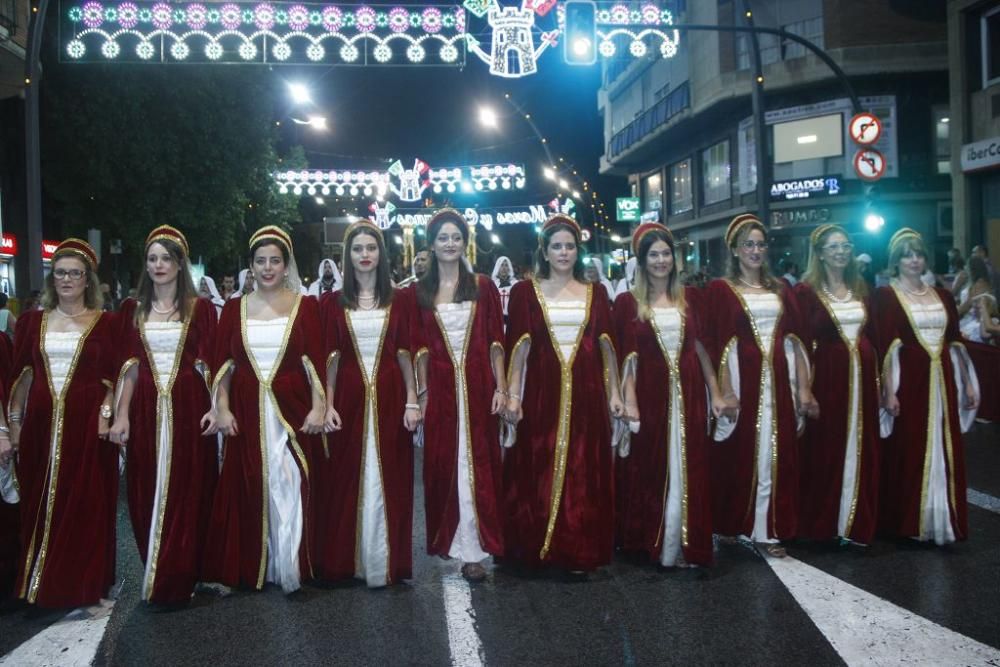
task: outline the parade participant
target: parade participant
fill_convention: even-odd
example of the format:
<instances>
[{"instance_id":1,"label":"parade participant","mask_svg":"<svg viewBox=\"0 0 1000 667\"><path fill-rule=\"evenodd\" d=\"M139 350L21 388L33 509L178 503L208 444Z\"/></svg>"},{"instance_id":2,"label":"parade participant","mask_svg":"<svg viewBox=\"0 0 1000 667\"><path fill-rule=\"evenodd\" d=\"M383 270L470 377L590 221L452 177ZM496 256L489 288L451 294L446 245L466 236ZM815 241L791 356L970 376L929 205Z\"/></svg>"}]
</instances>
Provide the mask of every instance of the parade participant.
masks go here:
<instances>
[{"instance_id":1,"label":"parade participant","mask_svg":"<svg viewBox=\"0 0 1000 667\"><path fill-rule=\"evenodd\" d=\"M317 273L317 279L309 286L308 291L309 295L319 298L324 294L334 292L342 289L343 280L334 260L328 258L321 260Z\"/></svg>"},{"instance_id":2,"label":"parade participant","mask_svg":"<svg viewBox=\"0 0 1000 667\"><path fill-rule=\"evenodd\" d=\"M553 565L579 574L611 562L614 537L614 502L612 429L609 417L623 418L609 304L599 287L583 282L584 269L580 250L581 229L574 219L557 213L543 225L536 254L536 278L512 288L507 336L509 358L507 420L517 425L516 443L503 460L506 501L505 554L512 561L531 566Z\"/></svg>"},{"instance_id":3,"label":"parade participant","mask_svg":"<svg viewBox=\"0 0 1000 667\"><path fill-rule=\"evenodd\" d=\"M603 273L603 265L600 259L596 257L589 257L585 264L585 281L602 285L610 302L615 299L615 291L610 281Z\"/></svg>"},{"instance_id":4,"label":"parade participant","mask_svg":"<svg viewBox=\"0 0 1000 667\"><path fill-rule=\"evenodd\" d=\"M414 348L421 409L426 419L423 431L425 450L423 468L428 554L462 560L462 576L471 581L481 581L488 575L481 562L491 555L502 555L503 543L500 507L502 500L502 474L498 416L505 407L507 398L503 342L502 308L498 291L490 280L471 271L464 256L470 233L466 219L455 209L442 209L428 221L427 238L432 247L428 270L415 287Z\"/></svg>"},{"instance_id":5,"label":"parade participant","mask_svg":"<svg viewBox=\"0 0 1000 667\"><path fill-rule=\"evenodd\" d=\"M253 291L255 286L253 272L249 269L244 269L240 271L238 279L238 288L228 299L237 299Z\"/></svg>"},{"instance_id":6,"label":"parade participant","mask_svg":"<svg viewBox=\"0 0 1000 667\"><path fill-rule=\"evenodd\" d=\"M211 407L208 384L217 312L208 300L197 297L191 280L188 243L180 231L165 224L152 230L146 239L145 270L140 279L137 300L125 300L119 318L121 357L125 359L119 374L114 422L108 438L126 453L129 512L139 554L145 566L141 592L141 599L156 604L187 603L201 572L202 552L217 474L217 437L202 435L202 424L207 424Z\"/></svg>"},{"instance_id":7,"label":"parade participant","mask_svg":"<svg viewBox=\"0 0 1000 667\"><path fill-rule=\"evenodd\" d=\"M116 512L118 485L118 449L102 439L107 436L112 414L112 381L115 376L116 346L113 315L102 314L96 252L84 240L68 239L57 246L42 298L43 310L23 313L17 326L8 412L11 445L19 451L15 469L20 489L21 523L21 550L15 591L20 598L43 607L74 607L92 604L107 596L115 578Z\"/></svg>"},{"instance_id":8,"label":"parade participant","mask_svg":"<svg viewBox=\"0 0 1000 667\"><path fill-rule=\"evenodd\" d=\"M411 275L400 281L397 287L402 288L415 284L419 280L426 274L429 262L430 252L428 249L421 249L415 253L411 266Z\"/></svg>"},{"instance_id":9,"label":"parade participant","mask_svg":"<svg viewBox=\"0 0 1000 667\"><path fill-rule=\"evenodd\" d=\"M713 488L713 520L715 532L730 538L741 535L760 545L769 556L784 557L786 553L779 541L796 536L799 504L797 442L797 415L819 416L819 409L810 389L806 355L796 330L798 321L794 299L789 289L770 273L767 264L768 237L766 228L753 214L741 214L730 222L725 238L731 253L727 278L711 281L704 296L708 318L704 330L711 334L714 360L719 369L723 394L736 393L741 408L736 422L720 418L714 438L722 443L712 448Z\"/></svg>"},{"instance_id":10,"label":"parade participant","mask_svg":"<svg viewBox=\"0 0 1000 667\"><path fill-rule=\"evenodd\" d=\"M636 433L625 436L619 446L616 485L619 543L626 551L641 552L662 566L709 565L713 558L709 464L709 439L705 428L710 408L716 416L736 414L736 398L723 399L707 352L701 342L700 317L693 303L697 291L682 286L674 257L675 245L671 232L658 222L641 224L632 235L632 252L638 259L634 289L616 298L613 314L617 330L626 416ZM706 385L709 389L711 405L706 402Z\"/></svg>"},{"instance_id":11,"label":"parade participant","mask_svg":"<svg viewBox=\"0 0 1000 667\"><path fill-rule=\"evenodd\" d=\"M411 434L422 420L411 358L410 341L412 304L392 289L388 256L380 228L365 218L350 225L345 234L345 270L343 291L325 296L321 305L327 354L327 428L343 427L331 438L331 457L324 474L325 513L319 532L324 538L318 546L317 575L328 581L357 578L376 588L412 578L413 448Z\"/></svg>"},{"instance_id":12,"label":"parade participant","mask_svg":"<svg viewBox=\"0 0 1000 667\"><path fill-rule=\"evenodd\" d=\"M221 314L222 307L225 305L225 301L217 289L215 281L211 277L206 275L199 280L199 284L197 296L205 299L215 306L217 315Z\"/></svg>"},{"instance_id":13,"label":"parade participant","mask_svg":"<svg viewBox=\"0 0 1000 667\"><path fill-rule=\"evenodd\" d=\"M864 545L871 544L877 524L878 474L879 449L877 416L879 401L877 382L878 360L874 344L874 325L867 288L853 256L853 245L846 231L841 226L827 224L818 226L811 234L807 271L795 289L801 322L801 332L813 365L813 389L822 411L816 420L808 420L802 446L799 450L801 502L799 536L811 539L824 540L839 538Z\"/></svg>"},{"instance_id":14,"label":"parade participant","mask_svg":"<svg viewBox=\"0 0 1000 667\"><path fill-rule=\"evenodd\" d=\"M221 295L224 300L230 299L236 290L236 284L235 277L229 273L222 276L221 285Z\"/></svg>"},{"instance_id":15,"label":"parade participant","mask_svg":"<svg viewBox=\"0 0 1000 667\"><path fill-rule=\"evenodd\" d=\"M615 290L615 297L631 290L634 285L635 275L637 268L637 260L634 256L627 260L625 268L625 276L618 283Z\"/></svg>"},{"instance_id":16,"label":"parade participant","mask_svg":"<svg viewBox=\"0 0 1000 667\"><path fill-rule=\"evenodd\" d=\"M207 432L224 434L222 467L214 502L206 547L204 576L207 580L262 589L266 582L279 584L287 594L296 590L313 573L310 560L312 535L311 470L325 455L324 426L325 406L321 326L316 300L302 295L290 236L278 226L265 226L254 233L250 240L249 259L257 289L225 307L217 330L214 355L213 390L215 409L208 422Z\"/></svg>"},{"instance_id":17,"label":"parade participant","mask_svg":"<svg viewBox=\"0 0 1000 667\"><path fill-rule=\"evenodd\" d=\"M508 318L508 314L509 298L512 287L519 281L515 276L513 266L509 258L502 256L496 260L492 273L492 279L499 292L503 311L504 324L506 325Z\"/></svg>"},{"instance_id":18,"label":"parade participant","mask_svg":"<svg viewBox=\"0 0 1000 667\"><path fill-rule=\"evenodd\" d=\"M880 495L880 527L885 533L944 544L968 538L964 445L961 435L973 424L979 400L978 382L959 332L957 308L949 291L926 286L920 279L926 268L927 252L921 235L905 227L894 234L889 243L889 265L893 275L891 286L878 289L875 298L878 337L882 359L882 384L884 395L882 417L883 454Z\"/></svg>"}]
</instances>

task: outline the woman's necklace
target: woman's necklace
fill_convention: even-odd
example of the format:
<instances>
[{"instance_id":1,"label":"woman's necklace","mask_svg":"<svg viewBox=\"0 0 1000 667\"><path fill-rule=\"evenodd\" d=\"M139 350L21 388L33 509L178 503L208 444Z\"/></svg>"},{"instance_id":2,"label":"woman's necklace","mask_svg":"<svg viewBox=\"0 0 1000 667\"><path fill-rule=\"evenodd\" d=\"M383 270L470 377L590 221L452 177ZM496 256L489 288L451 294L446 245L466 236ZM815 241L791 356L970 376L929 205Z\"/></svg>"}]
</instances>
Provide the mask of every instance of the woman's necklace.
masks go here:
<instances>
[{"instance_id":1,"label":"woman's necklace","mask_svg":"<svg viewBox=\"0 0 1000 667\"><path fill-rule=\"evenodd\" d=\"M57 305L55 309L60 315L68 319L74 319L79 317L87 312L87 307L75 314L69 314L64 311Z\"/></svg>"},{"instance_id":2,"label":"woman's necklace","mask_svg":"<svg viewBox=\"0 0 1000 667\"><path fill-rule=\"evenodd\" d=\"M374 310L378 304L377 295L363 295L359 294L357 299L359 308L363 310Z\"/></svg>"},{"instance_id":3,"label":"woman's necklace","mask_svg":"<svg viewBox=\"0 0 1000 667\"><path fill-rule=\"evenodd\" d=\"M929 288L925 284L923 291L919 292L910 288L901 280L897 279L896 284L902 289L909 294L914 296L921 297L927 295Z\"/></svg>"},{"instance_id":4,"label":"woman's necklace","mask_svg":"<svg viewBox=\"0 0 1000 667\"><path fill-rule=\"evenodd\" d=\"M743 284L748 287L755 289L762 289L765 287L760 284L754 284L744 280L742 276L739 276L737 279Z\"/></svg>"},{"instance_id":5,"label":"woman's necklace","mask_svg":"<svg viewBox=\"0 0 1000 667\"><path fill-rule=\"evenodd\" d=\"M825 282L822 285L822 290L828 298L830 300L839 303L847 303L851 301L853 297L853 291L848 288L844 298L838 298L827 286Z\"/></svg>"},{"instance_id":6,"label":"woman's necklace","mask_svg":"<svg viewBox=\"0 0 1000 667\"><path fill-rule=\"evenodd\" d=\"M174 312L177 308L176 301L172 307L166 310L162 310L157 307L155 302L151 302L151 307L153 311L159 314L164 315L168 315Z\"/></svg>"}]
</instances>

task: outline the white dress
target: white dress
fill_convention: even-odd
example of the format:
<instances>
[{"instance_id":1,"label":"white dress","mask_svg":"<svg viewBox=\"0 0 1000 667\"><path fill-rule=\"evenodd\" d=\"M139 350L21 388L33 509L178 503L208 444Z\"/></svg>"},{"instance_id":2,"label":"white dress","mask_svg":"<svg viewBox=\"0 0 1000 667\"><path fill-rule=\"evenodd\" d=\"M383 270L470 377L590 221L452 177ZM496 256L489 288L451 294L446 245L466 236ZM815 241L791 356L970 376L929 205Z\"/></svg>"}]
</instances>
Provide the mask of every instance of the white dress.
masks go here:
<instances>
[{"instance_id":1,"label":"white dress","mask_svg":"<svg viewBox=\"0 0 1000 667\"><path fill-rule=\"evenodd\" d=\"M175 363L180 357L179 344L183 326L182 322L146 322L143 326L143 333L151 358L151 369L158 392L158 415L169 415L171 380L175 373ZM142 598L148 600L155 575L160 540L161 520L165 511L163 504L165 500L164 490L169 481L170 465L172 454L171 426L166 418L158 419L160 429L158 434L156 488L148 541L150 551L147 555L142 590Z\"/></svg>"},{"instance_id":2,"label":"white dress","mask_svg":"<svg viewBox=\"0 0 1000 667\"><path fill-rule=\"evenodd\" d=\"M356 548L355 577L365 580L369 587L380 587L388 584L389 551L387 519L376 427L378 416L374 393L371 389L376 381L381 343L387 311L381 309L370 310L350 310L346 312L348 324L353 334L362 368L366 387L365 420L366 429L363 444L363 471L361 507L361 530L360 541Z\"/></svg>"},{"instance_id":3,"label":"white dress","mask_svg":"<svg viewBox=\"0 0 1000 667\"><path fill-rule=\"evenodd\" d=\"M757 485L754 523L751 538L754 542L771 543L779 541L768 536L767 522L772 490L772 465L777 434L773 432L773 423L772 414L775 407L772 401L767 399L772 395L774 379L771 364L766 362L774 348L774 333L781 310L780 298L772 293L742 295L753 319L753 325L757 332L762 354L766 360L762 363L761 393L758 408L757 421L759 425L757 447Z\"/></svg>"},{"instance_id":4,"label":"white dress","mask_svg":"<svg viewBox=\"0 0 1000 667\"><path fill-rule=\"evenodd\" d=\"M301 475L293 454L288 446L289 435L280 417L280 411L271 392L265 392L264 411L261 417L261 432L266 444L267 459L263 464L269 495L268 533L266 581L280 585L287 594L300 588L300 574L299 553L304 521L301 494ZM248 348L260 378L266 380L270 378L278 362L278 356L282 349L289 318L283 317L269 320L246 319L246 337Z\"/></svg>"},{"instance_id":5,"label":"white dress","mask_svg":"<svg viewBox=\"0 0 1000 667\"><path fill-rule=\"evenodd\" d=\"M556 352L564 368L572 362L587 314L587 303L582 300L549 300L539 290L539 296L547 312L551 335L556 345Z\"/></svg>"},{"instance_id":6,"label":"white dress","mask_svg":"<svg viewBox=\"0 0 1000 667\"><path fill-rule=\"evenodd\" d=\"M924 519L919 540L932 540L939 545L956 541L950 517L947 474L944 447L944 413L946 409L946 387L940 364L931 364L930 390L931 396L928 422L932 427L929 478L921 514ZM904 307L908 309L916 328L916 334L923 344L935 357L941 354L947 322L947 314L942 303L920 304L904 301Z\"/></svg>"},{"instance_id":7,"label":"white dress","mask_svg":"<svg viewBox=\"0 0 1000 667\"><path fill-rule=\"evenodd\" d=\"M479 536L475 504L470 473L473 465L471 452L469 448L468 399L466 381L464 370L467 351L467 336L473 301L437 305L437 313L455 370L456 394L459 402L458 413L457 481L459 504L459 520L448 555L464 562L478 562L490 556L481 547Z\"/></svg>"},{"instance_id":8,"label":"white dress","mask_svg":"<svg viewBox=\"0 0 1000 667\"><path fill-rule=\"evenodd\" d=\"M671 398L669 409L668 476L668 487L664 519L664 528L660 559L661 566L674 567L682 555L682 501L684 493L684 474L681 447L683 435L683 407L678 362L683 342L683 320L677 307L653 308L655 331L670 368Z\"/></svg>"}]
</instances>

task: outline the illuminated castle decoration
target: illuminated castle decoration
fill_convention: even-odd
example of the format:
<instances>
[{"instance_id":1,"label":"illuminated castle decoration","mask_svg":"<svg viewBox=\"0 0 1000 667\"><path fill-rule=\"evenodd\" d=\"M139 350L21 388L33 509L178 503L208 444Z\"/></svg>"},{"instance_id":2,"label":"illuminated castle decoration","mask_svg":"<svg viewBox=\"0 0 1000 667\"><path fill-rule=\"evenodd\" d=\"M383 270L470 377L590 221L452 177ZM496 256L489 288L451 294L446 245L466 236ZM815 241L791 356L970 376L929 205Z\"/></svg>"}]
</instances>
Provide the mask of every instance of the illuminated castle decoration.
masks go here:
<instances>
[{"instance_id":1,"label":"illuminated castle decoration","mask_svg":"<svg viewBox=\"0 0 1000 667\"><path fill-rule=\"evenodd\" d=\"M415 159L413 169L404 169L398 160L389 167L388 172L399 180L399 184L391 183L390 187L403 202L415 202L421 200L424 190L430 185L430 181L423 177L430 167L419 159Z\"/></svg>"},{"instance_id":2,"label":"illuminated castle decoration","mask_svg":"<svg viewBox=\"0 0 1000 667\"><path fill-rule=\"evenodd\" d=\"M384 206L380 206L378 202L374 202L369 206L369 210L373 215L373 221L378 225L380 229L387 229L392 225L391 214L396 210L396 206L392 202L387 202Z\"/></svg>"},{"instance_id":3,"label":"illuminated castle decoration","mask_svg":"<svg viewBox=\"0 0 1000 667\"><path fill-rule=\"evenodd\" d=\"M533 74L537 71L537 59L548 47L556 44L559 30L543 33L541 45L535 48L533 30L535 23L536 3L532 0L525 0L521 7L499 7L495 2L490 6L487 16L492 32L490 53L486 53L475 38L467 34L468 48L490 66L491 75L509 78L516 78ZM549 10L543 3L537 6Z\"/></svg>"}]
</instances>

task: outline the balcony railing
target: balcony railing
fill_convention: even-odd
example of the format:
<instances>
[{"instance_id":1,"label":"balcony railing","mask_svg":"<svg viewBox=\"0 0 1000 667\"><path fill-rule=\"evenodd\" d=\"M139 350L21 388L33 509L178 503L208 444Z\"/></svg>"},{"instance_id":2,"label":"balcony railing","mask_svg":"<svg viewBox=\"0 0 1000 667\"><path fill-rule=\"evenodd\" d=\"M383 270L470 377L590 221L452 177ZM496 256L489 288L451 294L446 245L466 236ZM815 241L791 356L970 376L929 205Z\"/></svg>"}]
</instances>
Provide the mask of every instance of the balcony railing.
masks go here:
<instances>
[{"instance_id":1,"label":"balcony railing","mask_svg":"<svg viewBox=\"0 0 1000 667\"><path fill-rule=\"evenodd\" d=\"M0 26L7 31L9 37L13 37L17 31L17 13L16 0L0 0Z\"/></svg>"},{"instance_id":2,"label":"balcony railing","mask_svg":"<svg viewBox=\"0 0 1000 667\"><path fill-rule=\"evenodd\" d=\"M655 130L669 121L682 111L690 107L690 94L688 82L684 82L657 102L649 109L645 111L627 126L614 135L609 142L607 154L608 159L612 159L643 139Z\"/></svg>"}]
</instances>

